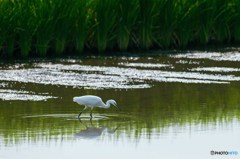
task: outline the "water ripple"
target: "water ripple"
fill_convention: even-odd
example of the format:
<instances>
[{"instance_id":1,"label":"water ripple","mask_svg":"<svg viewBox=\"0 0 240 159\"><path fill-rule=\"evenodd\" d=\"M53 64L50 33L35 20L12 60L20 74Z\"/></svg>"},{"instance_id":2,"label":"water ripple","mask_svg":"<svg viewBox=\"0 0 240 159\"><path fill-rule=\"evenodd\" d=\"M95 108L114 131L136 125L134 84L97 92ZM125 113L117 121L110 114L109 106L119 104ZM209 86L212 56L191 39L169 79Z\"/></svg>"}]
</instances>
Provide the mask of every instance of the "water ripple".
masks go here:
<instances>
[{"instance_id":1,"label":"water ripple","mask_svg":"<svg viewBox=\"0 0 240 159\"><path fill-rule=\"evenodd\" d=\"M124 66L132 67L136 67L151 68L160 68L171 67L171 68L174 66L167 64L160 64L146 63L119 63L119 65Z\"/></svg>"},{"instance_id":2,"label":"water ripple","mask_svg":"<svg viewBox=\"0 0 240 159\"><path fill-rule=\"evenodd\" d=\"M199 67L190 69L192 71L202 71L217 72L240 72L240 69L238 68L223 67Z\"/></svg>"},{"instance_id":3,"label":"water ripple","mask_svg":"<svg viewBox=\"0 0 240 159\"><path fill-rule=\"evenodd\" d=\"M170 57L176 58L180 58L195 59L208 59L216 61L240 61L240 53L238 52L232 51L234 52L226 52L222 53L216 52L196 52L183 54L171 55Z\"/></svg>"},{"instance_id":4,"label":"water ripple","mask_svg":"<svg viewBox=\"0 0 240 159\"><path fill-rule=\"evenodd\" d=\"M5 100L14 100L31 101L45 101L49 99L58 98L56 97L44 95L39 95L33 94L33 92L18 90L12 90L4 89L0 89L0 99Z\"/></svg>"},{"instance_id":5,"label":"water ripple","mask_svg":"<svg viewBox=\"0 0 240 159\"><path fill-rule=\"evenodd\" d=\"M124 79L124 81L133 82L135 81L148 83L147 82L147 81L170 82L194 83L229 83L229 81L240 81L240 77L237 77L233 75L207 74L191 72L179 72L171 71L149 70L142 70L134 68L109 67L102 66L102 67L98 66L82 65L71 65L51 64L43 65L45 64L41 64L37 66L39 66L45 68L49 68L58 70L62 70L89 71L94 71L101 72L102 75L107 76L111 75L120 79Z\"/></svg>"},{"instance_id":6,"label":"water ripple","mask_svg":"<svg viewBox=\"0 0 240 159\"><path fill-rule=\"evenodd\" d=\"M131 68L111 66L94 66L90 65L70 64L62 65L64 64L44 63L35 63L32 68L10 69L2 69L0 73L0 81L13 81L27 83L32 83L50 85L58 85L76 87L90 89L131 89L150 88L155 84L152 82L168 82L191 83L199 83L210 84L210 83L221 84L219 83L225 84L229 83L233 81L240 81L240 77L232 75L213 74L197 72L182 72L171 70L170 71L164 70L157 70L145 69ZM138 62L136 66L148 66L146 67L155 66L159 67L163 64L148 65L144 65ZM199 71L194 69L190 71Z\"/></svg>"}]
</instances>

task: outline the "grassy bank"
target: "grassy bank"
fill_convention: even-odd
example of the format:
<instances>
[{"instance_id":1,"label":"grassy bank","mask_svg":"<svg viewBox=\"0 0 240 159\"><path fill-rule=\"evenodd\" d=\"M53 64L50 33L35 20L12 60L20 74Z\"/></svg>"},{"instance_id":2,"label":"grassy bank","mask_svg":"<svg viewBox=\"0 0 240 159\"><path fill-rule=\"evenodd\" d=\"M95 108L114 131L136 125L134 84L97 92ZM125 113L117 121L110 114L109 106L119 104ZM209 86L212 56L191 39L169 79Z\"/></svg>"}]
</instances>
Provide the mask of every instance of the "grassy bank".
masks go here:
<instances>
[{"instance_id":1,"label":"grassy bank","mask_svg":"<svg viewBox=\"0 0 240 159\"><path fill-rule=\"evenodd\" d=\"M0 52L2 56L46 56L47 54L60 55L74 52L80 55L84 50L96 50L101 53L107 50L148 49L155 48L167 49L172 48L186 48L190 46L208 45L212 43L217 44L236 44L240 43L240 1L236 0L138 0L133 0L129 1L123 0L70 0L66 1L62 0L0 0Z\"/></svg>"}]
</instances>

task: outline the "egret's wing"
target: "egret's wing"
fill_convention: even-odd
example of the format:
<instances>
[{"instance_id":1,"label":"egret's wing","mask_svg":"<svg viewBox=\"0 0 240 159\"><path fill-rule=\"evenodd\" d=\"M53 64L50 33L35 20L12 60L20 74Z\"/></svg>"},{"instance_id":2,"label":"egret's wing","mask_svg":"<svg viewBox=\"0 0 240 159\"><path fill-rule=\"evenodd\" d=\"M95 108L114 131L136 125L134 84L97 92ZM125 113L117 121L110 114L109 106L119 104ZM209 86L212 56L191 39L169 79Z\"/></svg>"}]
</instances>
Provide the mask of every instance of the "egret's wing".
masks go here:
<instances>
[{"instance_id":1,"label":"egret's wing","mask_svg":"<svg viewBox=\"0 0 240 159\"><path fill-rule=\"evenodd\" d=\"M103 106L101 105L105 103L102 102L102 99L100 97L88 95L89 96L84 96L80 97L80 100L81 104L88 106Z\"/></svg>"},{"instance_id":2,"label":"egret's wing","mask_svg":"<svg viewBox=\"0 0 240 159\"><path fill-rule=\"evenodd\" d=\"M101 107L105 106L104 102L101 100L100 100L94 104L97 105L95 106Z\"/></svg>"}]
</instances>

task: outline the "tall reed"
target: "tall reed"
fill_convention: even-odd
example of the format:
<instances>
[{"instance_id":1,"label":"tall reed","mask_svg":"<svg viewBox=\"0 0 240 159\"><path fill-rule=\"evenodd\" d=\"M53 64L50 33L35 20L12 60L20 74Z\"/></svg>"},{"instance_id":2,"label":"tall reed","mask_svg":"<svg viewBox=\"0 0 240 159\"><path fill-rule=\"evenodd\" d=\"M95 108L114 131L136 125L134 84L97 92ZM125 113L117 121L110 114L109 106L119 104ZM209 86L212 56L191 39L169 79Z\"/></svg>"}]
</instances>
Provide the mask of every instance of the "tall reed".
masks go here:
<instances>
[{"instance_id":1,"label":"tall reed","mask_svg":"<svg viewBox=\"0 0 240 159\"><path fill-rule=\"evenodd\" d=\"M3 54L7 54L7 56L12 57L14 52L15 45L16 39L16 34L17 22L16 24L18 14L19 14L16 7L15 8L15 3L12 1L2 1L0 4L1 9L0 16L1 21L0 24L0 39L1 51Z\"/></svg>"},{"instance_id":2,"label":"tall reed","mask_svg":"<svg viewBox=\"0 0 240 159\"><path fill-rule=\"evenodd\" d=\"M216 10L216 15L214 25L213 33L216 40L217 41L221 43L225 42L223 41L230 42L231 40L231 31L232 21L234 14L232 9L233 8L228 6L230 5L231 7L231 1L219 0L220 1L215 1L215 5L216 7L215 12Z\"/></svg>"},{"instance_id":3,"label":"tall reed","mask_svg":"<svg viewBox=\"0 0 240 159\"><path fill-rule=\"evenodd\" d=\"M154 34L156 37L158 46L162 48L169 48L173 42L173 36L174 32L176 29L177 21L178 23L177 16L177 6L176 1L160 0L159 1L158 6L157 6L159 14L158 18L157 29L158 29L156 33Z\"/></svg>"},{"instance_id":4,"label":"tall reed","mask_svg":"<svg viewBox=\"0 0 240 159\"><path fill-rule=\"evenodd\" d=\"M201 1L200 0L198 7L198 14L197 18L199 19L197 25L197 38L201 45L202 44L207 44L212 37L211 36L214 23L215 18L216 16L215 7L213 7L215 3L215 0L211 1L205 0Z\"/></svg>"},{"instance_id":5,"label":"tall reed","mask_svg":"<svg viewBox=\"0 0 240 159\"><path fill-rule=\"evenodd\" d=\"M197 0L193 0L191 1L179 1L175 6L173 9L175 13L173 14L177 17L175 18L174 19L174 28L173 26L171 30L174 30L175 28L175 32L172 34L174 41L174 45L181 48L185 48L188 44L189 42L193 40L194 32L194 28L196 28L196 23L194 18L197 14L197 8L198 4Z\"/></svg>"},{"instance_id":6,"label":"tall reed","mask_svg":"<svg viewBox=\"0 0 240 159\"><path fill-rule=\"evenodd\" d=\"M53 36L55 32L55 27L56 21L54 18L54 10L54 3L50 0L40 0L36 2L35 11L37 24L36 27L35 42L36 54L39 56L46 56L47 52L48 51L50 42L53 40Z\"/></svg>"},{"instance_id":7,"label":"tall reed","mask_svg":"<svg viewBox=\"0 0 240 159\"><path fill-rule=\"evenodd\" d=\"M150 48L153 44L155 37L153 33L157 16L158 16L157 9L158 4L158 0L140 0L140 12L139 29L140 47L146 49Z\"/></svg>"},{"instance_id":8,"label":"tall reed","mask_svg":"<svg viewBox=\"0 0 240 159\"><path fill-rule=\"evenodd\" d=\"M18 39L17 38L17 43L20 49L20 52L21 56L25 57L29 56L29 54L31 50L32 45L33 37L35 33L36 25L36 18L34 14L35 7L34 4L35 4L34 0L32 1L25 0L21 0L21 1L14 2L16 3L16 8L18 13L22 13L21 14L17 14L17 18L16 21L17 25L16 32ZM32 16L29 16L30 15Z\"/></svg>"},{"instance_id":9,"label":"tall reed","mask_svg":"<svg viewBox=\"0 0 240 159\"><path fill-rule=\"evenodd\" d=\"M229 2L229 6L232 10L233 14L232 12L233 17L232 20L232 35L235 41L236 40L239 44L240 42L240 19L239 21L240 17L240 13L239 10L240 6L240 2L237 0L233 0Z\"/></svg>"},{"instance_id":10,"label":"tall reed","mask_svg":"<svg viewBox=\"0 0 240 159\"><path fill-rule=\"evenodd\" d=\"M136 23L139 13L139 0L133 0L129 1L123 0L119 0L118 10L117 15L117 37L116 37L118 44L119 49L121 50L125 50L128 48L130 40L131 39L134 41L133 37L131 37L131 32L132 32L134 28L133 28ZM135 44L137 43L135 40Z\"/></svg>"},{"instance_id":11,"label":"tall reed","mask_svg":"<svg viewBox=\"0 0 240 159\"><path fill-rule=\"evenodd\" d=\"M76 51L81 53L83 51L85 43L86 43L87 36L89 32L88 27L88 19L93 16L89 10L90 9L88 9L91 3L87 0L77 0L72 8L72 11L70 11L70 16L73 20L74 18L74 23L72 26L71 31L73 42L75 45ZM90 25L89 27L91 27Z\"/></svg>"},{"instance_id":12,"label":"tall reed","mask_svg":"<svg viewBox=\"0 0 240 159\"><path fill-rule=\"evenodd\" d=\"M60 1L57 3L53 4L53 11L54 9L53 18L55 24L54 27L54 36L55 48L55 52L58 54L62 54L66 48L66 44L67 44L70 38L70 35L72 27L73 26L75 25L75 21L76 21L72 16L72 14L76 14L77 13L72 13L73 8L74 8L77 1L75 0L70 0L66 1ZM75 17L78 18L80 17Z\"/></svg>"},{"instance_id":13,"label":"tall reed","mask_svg":"<svg viewBox=\"0 0 240 159\"><path fill-rule=\"evenodd\" d=\"M108 46L110 47L112 46L107 44L111 44L112 41L115 35L112 33L114 33L114 29L116 22L116 15L117 3L113 0L95 0L94 2L95 7L93 8L95 12L93 13L96 15L95 19L96 30L97 42L97 48L99 52L101 52L105 51Z\"/></svg>"},{"instance_id":14,"label":"tall reed","mask_svg":"<svg viewBox=\"0 0 240 159\"><path fill-rule=\"evenodd\" d=\"M19 55L25 57L34 55L41 56L45 56L49 53L53 55L61 55L72 49L81 54L85 48L92 50L97 50L101 53L111 49L118 50L126 50L130 48L139 49L149 49L154 48L158 49L181 48L186 48L192 45L206 45L212 43L233 43L240 44L240 1L236 0L158 0L132 0L128 1L124 0L70 0L66 1L62 0L2 0L0 3L0 53L8 56Z\"/></svg>"}]
</instances>

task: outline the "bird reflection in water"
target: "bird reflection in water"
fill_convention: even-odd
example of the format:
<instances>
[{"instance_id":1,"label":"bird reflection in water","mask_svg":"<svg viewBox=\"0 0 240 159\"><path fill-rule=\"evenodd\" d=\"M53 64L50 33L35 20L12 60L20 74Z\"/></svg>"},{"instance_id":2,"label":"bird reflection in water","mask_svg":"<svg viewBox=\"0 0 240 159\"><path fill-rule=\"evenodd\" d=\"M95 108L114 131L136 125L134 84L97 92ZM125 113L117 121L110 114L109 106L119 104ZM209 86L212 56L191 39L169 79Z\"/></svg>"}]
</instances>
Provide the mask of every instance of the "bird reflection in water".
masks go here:
<instances>
[{"instance_id":1,"label":"bird reflection in water","mask_svg":"<svg viewBox=\"0 0 240 159\"><path fill-rule=\"evenodd\" d=\"M80 120L79 120L81 124L83 124L85 128L85 129L80 131L80 132L75 135L75 137L83 139L93 139L97 138L101 136L105 133L110 134L110 135L115 133L119 127L117 127L114 129L112 129L107 126L98 127L94 127L92 124L92 122L89 123L91 123L91 127L89 127L86 125Z\"/></svg>"}]
</instances>

